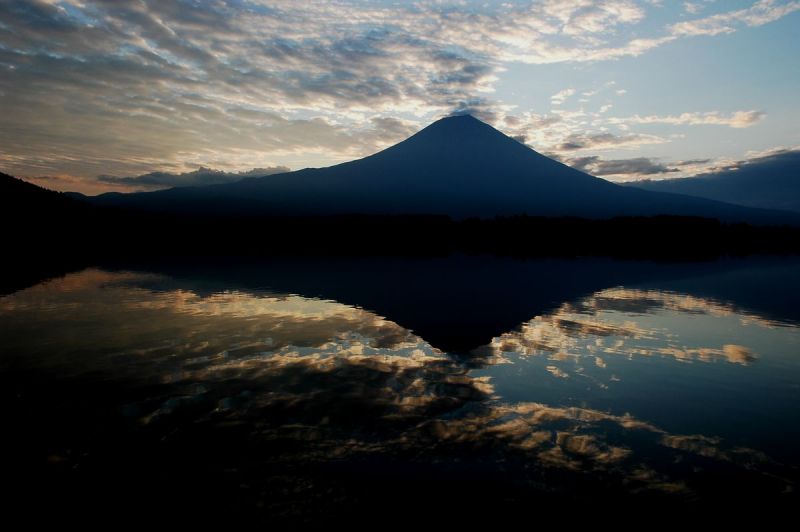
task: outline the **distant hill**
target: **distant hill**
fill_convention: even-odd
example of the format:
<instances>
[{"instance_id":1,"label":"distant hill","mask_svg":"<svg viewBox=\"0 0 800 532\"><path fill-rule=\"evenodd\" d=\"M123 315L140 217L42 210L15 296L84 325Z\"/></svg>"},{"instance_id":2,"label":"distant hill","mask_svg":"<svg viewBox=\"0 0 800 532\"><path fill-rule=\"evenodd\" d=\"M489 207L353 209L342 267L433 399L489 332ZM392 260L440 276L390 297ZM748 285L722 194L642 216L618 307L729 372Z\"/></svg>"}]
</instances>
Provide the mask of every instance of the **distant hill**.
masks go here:
<instances>
[{"instance_id":1,"label":"distant hill","mask_svg":"<svg viewBox=\"0 0 800 532\"><path fill-rule=\"evenodd\" d=\"M457 219L525 214L540 216L577 216L591 218L607 218L617 216L650 216L663 214L706 217L755 223L799 223L800 217L772 211L750 209L710 200L623 187L576 170L542 155L471 116L463 115L440 119L404 141L371 156L326 168L308 169L212 186L175 188L161 191L124 194L104 194L89 199L97 204L175 213L211 215L290 215L295 216L345 214L426 214L447 215Z\"/></svg>"},{"instance_id":2,"label":"distant hill","mask_svg":"<svg viewBox=\"0 0 800 532\"><path fill-rule=\"evenodd\" d=\"M631 182L627 185L651 191L675 193L707 198L750 207L777 209L800 212L800 150L790 150L740 163L737 169L730 169L689 178L681 178L655 181L647 180Z\"/></svg>"},{"instance_id":3,"label":"distant hill","mask_svg":"<svg viewBox=\"0 0 800 532\"><path fill-rule=\"evenodd\" d=\"M81 210L86 207L67 195L67 194L46 189L18 178L0 172L0 217L5 218L13 218L18 217L17 221L31 223L36 222L36 216L53 216L59 214L73 213Z\"/></svg>"},{"instance_id":4,"label":"distant hill","mask_svg":"<svg viewBox=\"0 0 800 532\"><path fill-rule=\"evenodd\" d=\"M290 168L283 166L264 168L254 168L248 171L240 172L228 172L202 167L194 171L182 173L158 172L153 172L142 175L130 177L119 177L104 175L99 176L98 180L105 183L116 185L126 185L130 187L135 187L140 190L148 190L187 186L201 186L234 182L249 177L261 177L274 174L290 172Z\"/></svg>"}]
</instances>

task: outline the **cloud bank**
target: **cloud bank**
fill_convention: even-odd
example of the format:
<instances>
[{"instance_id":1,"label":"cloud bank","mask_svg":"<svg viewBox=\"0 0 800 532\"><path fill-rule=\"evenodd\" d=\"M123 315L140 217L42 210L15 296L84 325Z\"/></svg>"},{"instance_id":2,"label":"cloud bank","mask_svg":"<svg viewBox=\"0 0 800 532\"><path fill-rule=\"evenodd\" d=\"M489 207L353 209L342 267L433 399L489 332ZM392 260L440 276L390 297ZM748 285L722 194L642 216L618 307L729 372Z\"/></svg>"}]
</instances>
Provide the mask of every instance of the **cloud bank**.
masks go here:
<instances>
[{"instance_id":1,"label":"cloud bank","mask_svg":"<svg viewBox=\"0 0 800 532\"><path fill-rule=\"evenodd\" d=\"M163 188L193 186L201 186L234 182L249 177L259 177L289 172L290 168L283 166L267 168L257 168L243 172L226 172L218 170L203 168L194 171L179 174L166 172L153 172L133 177L118 177L106 175L98 176L98 181L117 186L121 185L139 190L153 190Z\"/></svg>"}]
</instances>

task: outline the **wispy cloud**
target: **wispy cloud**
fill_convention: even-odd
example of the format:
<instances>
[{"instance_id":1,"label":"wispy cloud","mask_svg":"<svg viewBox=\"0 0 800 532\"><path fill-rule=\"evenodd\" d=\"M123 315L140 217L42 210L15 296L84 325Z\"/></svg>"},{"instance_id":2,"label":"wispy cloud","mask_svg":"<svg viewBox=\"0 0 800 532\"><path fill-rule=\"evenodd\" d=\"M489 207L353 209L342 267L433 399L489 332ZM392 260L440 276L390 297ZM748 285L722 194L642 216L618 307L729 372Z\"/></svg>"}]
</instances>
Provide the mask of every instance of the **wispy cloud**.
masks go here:
<instances>
[{"instance_id":1,"label":"wispy cloud","mask_svg":"<svg viewBox=\"0 0 800 532\"><path fill-rule=\"evenodd\" d=\"M681 36L714 35L734 32L742 26L760 26L777 20L795 11L800 10L800 1L780 2L776 0L760 0L748 8L718 14L702 18L675 24L669 28L672 35Z\"/></svg>"},{"instance_id":2,"label":"wispy cloud","mask_svg":"<svg viewBox=\"0 0 800 532\"><path fill-rule=\"evenodd\" d=\"M635 124L657 124L680 125L718 125L736 128L746 128L757 124L767 116L764 111L751 110L749 111L738 111L727 115L716 111L710 112L689 112L676 115L659 116L655 115L641 116L637 115L626 118L613 118L609 120L610 123Z\"/></svg>"},{"instance_id":3,"label":"wispy cloud","mask_svg":"<svg viewBox=\"0 0 800 532\"><path fill-rule=\"evenodd\" d=\"M597 133L593 134L572 134L563 139L563 142L555 148L560 152L591 149L595 151L612 148L637 148L643 145L650 144L659 144L668 142L668 140L654 135L638 134L617 135L610 133Z\"/></svg>"}]
</instances>

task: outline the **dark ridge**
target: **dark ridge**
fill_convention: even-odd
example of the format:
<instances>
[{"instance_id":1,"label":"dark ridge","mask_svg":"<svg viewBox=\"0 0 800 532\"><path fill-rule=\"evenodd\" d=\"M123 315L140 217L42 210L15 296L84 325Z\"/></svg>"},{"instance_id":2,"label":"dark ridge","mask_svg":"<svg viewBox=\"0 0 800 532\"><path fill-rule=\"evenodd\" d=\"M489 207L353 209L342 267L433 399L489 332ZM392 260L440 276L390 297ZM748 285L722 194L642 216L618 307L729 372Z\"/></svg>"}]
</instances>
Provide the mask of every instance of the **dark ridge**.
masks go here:
<instances>
[{"instance_id":1,"label":"dark ridge","mask_svg":"<svg viewBox=\"0 0 800 532\"><path fill-rule=\"evenodd\" d=\"M646 180L627 183L630 186L652 191L683 194L711 199L744 206L800 212L800 151L795 150L775 154L744 163L737 169L730 169L694 177L662 180Z\"/></svg>"},{"instance_id":2,"label":"dark ridge","mask_svg":"<svg viewBox=\"0 0 800 532\"><path fill-rule=\"evenodd\" d=\"M4 212L25 213L32 214L28 209L32 209L36 212L45 212L49 209L75 209L77 206L67 194L50 190L7 174L0 172L0 207Z\"/></svg>"}]
</instances>

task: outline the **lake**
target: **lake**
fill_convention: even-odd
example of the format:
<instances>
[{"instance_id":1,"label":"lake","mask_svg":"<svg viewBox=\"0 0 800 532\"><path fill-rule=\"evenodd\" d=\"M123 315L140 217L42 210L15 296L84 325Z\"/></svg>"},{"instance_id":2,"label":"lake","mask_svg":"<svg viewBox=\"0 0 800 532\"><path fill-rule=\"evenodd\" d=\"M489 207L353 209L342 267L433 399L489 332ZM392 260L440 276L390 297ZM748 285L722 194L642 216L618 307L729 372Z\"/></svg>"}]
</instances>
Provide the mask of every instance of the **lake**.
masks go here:
<instances>
[{"instance_id":1,"label":"lake","mask_svg":"<svg viewBox=\"0 0 800 532\"><path fill-rule=\"evenodd\" d=\"M692 264L602 259L522 259L455 255L441 257L289 258L255 261L213 259L97 265L12 290L0 298L0 366L6 483L14 487L13 507L50 509L59 518L161 519L178 523L329 523L360 518L415 522L426 514L448 523L495 522L498 518L581 507L623 511L631 506L698 511L764 505L783 510L796 506L800 460L800 261L795 257L733 258Z\"/></svg>"}]
</instances>

